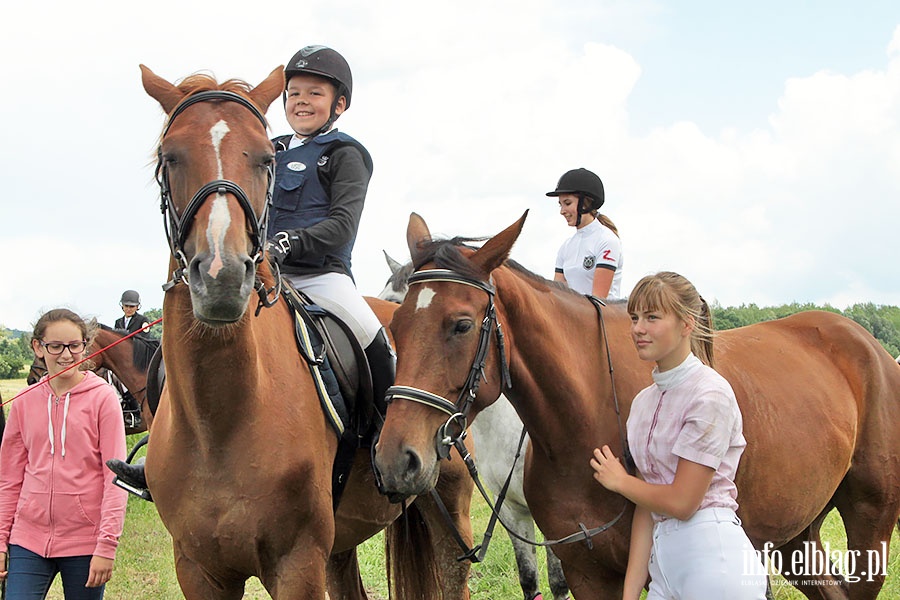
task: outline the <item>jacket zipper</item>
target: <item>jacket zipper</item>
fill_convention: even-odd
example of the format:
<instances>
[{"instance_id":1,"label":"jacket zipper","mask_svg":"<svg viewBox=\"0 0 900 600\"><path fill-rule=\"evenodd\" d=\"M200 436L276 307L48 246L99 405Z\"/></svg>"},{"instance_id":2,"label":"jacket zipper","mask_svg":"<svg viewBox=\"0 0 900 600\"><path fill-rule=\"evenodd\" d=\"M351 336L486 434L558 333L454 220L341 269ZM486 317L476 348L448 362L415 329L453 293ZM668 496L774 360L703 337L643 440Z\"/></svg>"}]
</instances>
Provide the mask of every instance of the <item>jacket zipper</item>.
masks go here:
<instances>
[{"instance_id":1,"label":"jacket zipper","mask_svg":"<svg viewBox=\"0 0 900 600\"><path fill-rule=\"evenodd\" d=\"M50 490L48 502L48 532L47 545L44 553L45 557L50 557L50 550L53 545L54 533L54 528L53 524L55 489L56 465L57 454L56 449L53 454L51 459L50 482ZM52 442L54 448L56 448L56 432L55 423L59 422L59 399L58 395L54 400L53 420L54 426L52 429L54 438Z\"/></svg>"}]
</instances>

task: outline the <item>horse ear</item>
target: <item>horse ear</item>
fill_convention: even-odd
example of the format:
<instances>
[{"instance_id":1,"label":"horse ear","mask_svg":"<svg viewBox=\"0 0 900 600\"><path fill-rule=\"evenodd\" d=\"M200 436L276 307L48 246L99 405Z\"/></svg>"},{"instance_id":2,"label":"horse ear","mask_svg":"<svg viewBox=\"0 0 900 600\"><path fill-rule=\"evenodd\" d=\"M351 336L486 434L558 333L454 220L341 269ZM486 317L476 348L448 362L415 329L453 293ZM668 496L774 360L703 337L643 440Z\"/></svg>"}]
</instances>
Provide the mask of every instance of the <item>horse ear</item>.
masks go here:
<instances>
[{"instance_id":1,"label":"horse ear","mask_svg":"<svg viewBox=\"0 0 900 600\"><path fill-rule=\"evenodd\" d=\"M144 65L139 64L142 74L142 83L145 90L149 95L159 102L166 114L170 113L184 97L184 93L169 82L154 73Z\"/></svg>"},{"instance_id":2,"label":"horse ear","mask_svg":"<svg viewBox=\"0 0 900 600\"><path fill-rule=\"evenodd\" d=\"M470 261L479 267L488 274L498 267L508 258L513 245L521 233L528 211L527 209L520 219L510 226L489 240L470 257Z\"/></svg>"},{"instance_id":3,"label":"horse ear","mask_svg":"<svg viewBox=\"0 0 900 600\"><path fill-rule=\"evenodd\" d=\"M394 275L401 269L403 265L394 259L384 250L383 251L384 255L387 263L391 271L392 275Z\"/></svg>"},{"instance_id":4,"label":"horse ear","mask_svg":"<svg viewBox=\"0 0 900 600\"><path fill-rule=\"evenodd\" d=\"M270 104L281 94L285 87L284 74L284 66L278 66L262 82L250 91L249 96L254 102L266 112Z\"/></svg>"},{"instance_id":5,"label":"horse ear","mask_svg":"<svg viewBox=\"0 0 900 600\"><path fill-rule=\"evenodd\" d=\"M410 216L407 232L407 242L411 257L414 264L418 265L418 258L420 254L420 243L431 241L431 235L427 225L422 217L413 211Z\"/></svg>"}]
</instances>

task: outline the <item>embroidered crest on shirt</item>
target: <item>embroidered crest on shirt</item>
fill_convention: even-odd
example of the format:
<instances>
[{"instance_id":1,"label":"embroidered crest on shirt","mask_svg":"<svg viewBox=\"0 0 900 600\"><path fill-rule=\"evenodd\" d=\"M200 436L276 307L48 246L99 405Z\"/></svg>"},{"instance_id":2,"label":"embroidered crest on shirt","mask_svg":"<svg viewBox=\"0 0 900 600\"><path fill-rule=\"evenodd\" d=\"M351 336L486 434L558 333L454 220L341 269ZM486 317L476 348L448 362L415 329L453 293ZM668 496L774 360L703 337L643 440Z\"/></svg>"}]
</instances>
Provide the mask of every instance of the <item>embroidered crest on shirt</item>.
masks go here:
<instances>
[{"instance_id":1,"label":"embroidered crest on shirt","mask_svg":"<svg viewBox=\"0 0 900 600\"><path fill-rule=\"evenodd\" d=\"M593 255L587 255L583 260L582 267L587 270L594 268L596 259Z\"/></svg>"},{"instance_id":2,"label":"embroidered crest on shirt","mask_svg":"<svg viewBox=\"0 0 900 600\"><path fill-rule=\"evenodd\" d=\"M317 163L319 167L323 166L328 162L329 158L327 155L323 155L323 156L319 158L318 163Z\"/></svg>"}]
</instances>

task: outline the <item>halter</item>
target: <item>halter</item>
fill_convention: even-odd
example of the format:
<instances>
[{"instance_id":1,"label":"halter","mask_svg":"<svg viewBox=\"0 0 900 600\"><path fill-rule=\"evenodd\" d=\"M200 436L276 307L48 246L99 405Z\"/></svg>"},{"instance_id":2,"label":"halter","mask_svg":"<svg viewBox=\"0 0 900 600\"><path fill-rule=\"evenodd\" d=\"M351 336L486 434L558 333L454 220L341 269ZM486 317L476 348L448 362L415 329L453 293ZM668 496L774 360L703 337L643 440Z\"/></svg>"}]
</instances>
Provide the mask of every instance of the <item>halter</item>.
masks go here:
<instances>
[{"instance_id":1,"label":"halter","mask_svg":"<svg viewBox=\"0 0 900 600\"><path fill-rule=\"evenodd\" d=\"M435 442L439 458L448 458L452 447L461 442L467 428L467 416L476 397L482 379L486 379L484 372L492 331L495 330L500 358L501 382L501 391L512 387L511 379L507 363L504 339L501 326L497 318L494 304L495 288L489 283L465 276L449 269L428 269L414 273L409 277L408 284L444 281L468 285L484 291L488 297L475 355L467 377L455 404L432 392L409 386L391 386L386 392L386 402L390 403L394 398L402 398L424 404L447 414L449 418L437 431Z\"/></svg>"},{"instance_id":2,"label":"halter","mask_svg":"<svg viewBox=\"0 0 900 600\"><path fill-rule=\"evenodd\" d=\"M158 159L155 174L162 193L160 208L164 218L164 226L171 253L179 265L172 278L163 288L167 291L179 282L188 283L187 275L188 265L183 249L189 228L199 209L208 197L213 193L234 195L244 213L249 228L254 264L262 262L267 231L268 212L272 202L274 186L274 164L270 164L267 169L268 180L265 204L261 214L257 217L246 193L237 183L224 179L213 180L201 187L194 195L180 216L172 203L168 169L163 157L161 141L157 151ZM176 118L189 107L200 102L211 101L228 101L237 103L251 111L266 129L267 125L264 115L254 104L244 97L233 92L218 90L211 90L198 93L189 97L176 107L169 118L161 139L164 139ZM260 305L269 305L266 299L266 291L259 283Z\"/></svg>"}]
</instances>

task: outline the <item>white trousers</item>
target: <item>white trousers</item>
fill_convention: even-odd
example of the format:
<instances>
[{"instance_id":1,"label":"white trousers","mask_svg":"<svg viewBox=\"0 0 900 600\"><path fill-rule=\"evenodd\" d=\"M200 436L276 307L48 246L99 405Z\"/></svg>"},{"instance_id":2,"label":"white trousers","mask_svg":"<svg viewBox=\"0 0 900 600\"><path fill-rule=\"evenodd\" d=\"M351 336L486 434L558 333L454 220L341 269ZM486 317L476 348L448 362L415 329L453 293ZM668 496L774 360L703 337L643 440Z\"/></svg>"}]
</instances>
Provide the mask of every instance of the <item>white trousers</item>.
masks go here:
<instances>
[{"instance_id":1,"label":"white trousers","mask_svg":"<svg viewBox=\"0 0 900 600\"><path fill-rule=\"evenodd\" d=\"M350 277L341 273L325 273L312 275L284 275L295 288L304 292L317 304L345 321L354 333L364 349L369 346L383 325L363 298Z\"/></svg>"},{"instance_id":2,"label":"white trousers","mask_svg":"<svg viewBox=\"0 0 900 600\"><path fill-rule=\"evenodd\" d=\"M724 508L713 507L697 511L688 521L682 521L672 518L655 524L649 568L651 580L647 600L694 600L698 599L765 600L766 578L760 567L748 569L747 565L756 566L759 560L734 511Z\"/></svg>"}]
</instances>

